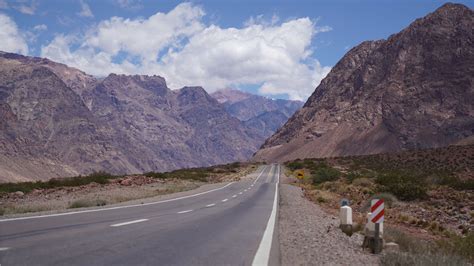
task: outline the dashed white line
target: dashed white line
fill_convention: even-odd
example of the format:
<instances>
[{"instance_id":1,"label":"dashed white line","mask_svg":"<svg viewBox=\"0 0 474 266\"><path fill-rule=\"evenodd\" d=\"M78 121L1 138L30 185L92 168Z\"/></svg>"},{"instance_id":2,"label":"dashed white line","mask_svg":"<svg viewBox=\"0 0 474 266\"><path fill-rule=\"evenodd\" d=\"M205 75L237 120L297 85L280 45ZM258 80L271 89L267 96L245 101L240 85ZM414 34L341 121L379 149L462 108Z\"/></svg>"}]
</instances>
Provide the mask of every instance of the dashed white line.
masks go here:
<instances>
[{"instance_id":1,"label":"dashed white line","mask_svg":"<svg viewBox=\"0 0 474 266\"><path fill-rule=\"evenodd\" d=\"M216 205L217 204L214 203L206 205L207 208L212 207Z\"/></svg>"},{"instance_id":2,"label":"dashed white line","mask_svg":"<svg viewBox=\"0 0 474 266\"><path fill-rule=\"evenodd\" d=\"M11 249L8 247L0 247L0 251L5 251Z\"/></svg>"},{"instance_id":3,"label":"dashed white line","mask_svg":"<svg viewBox=\"0 0 474 266\"><path fill-rule=\"evenodd\" d=\"M135 220L127 222L126 222L115 224L109 225L112 227L116 227L132 224L148 221L148 219L138 219L140 220Z\"/></svg>"},{"instance_id":4,"label":"dashed white line","mask_svg":"<svg viewBox=\"0 0 474 266\"><path fill-rule=\"evenodd\" d=\"M244 192L248 191L246 190L248 189L244 189Z\"/></svg>"},{"instance_id":5,"label":"dashed white line","mask_svg":"<svg viewBox=\"0 0 474 266\"><path fill-rule=\"evenodd\" d=\"M236 195L231 196L234 198L238 196Z\"/></svg>"},{"instance_id":6,"label":"dashed white line","mask_svg":"<svg viewBox=\"0 0 474 266\"><path fill-rule=\"evenodd\" d=\"M178 212L178 214L182 214L191 212L194 210L184 210L186 211L182 211Z\"/></svg>"},{"instance_id":7,"label":"dashed white line","mask_svg":"<svg viewBox=\"0 0 474 266\"><path fill-rule=\"evenodd\" d=\"M239 192L238 194L240 195L244 192Z\"/></svg>"},{"instance_id":8,"label":"dashed white line","mask_svg":"<svg viewBox=\"0 0 474 266\"><path fill-rule=\"evenodd\" d=\"M226 198L227 199L223 199L222 202L225 202L229 200Z\"/></svg>"}]
</instances>

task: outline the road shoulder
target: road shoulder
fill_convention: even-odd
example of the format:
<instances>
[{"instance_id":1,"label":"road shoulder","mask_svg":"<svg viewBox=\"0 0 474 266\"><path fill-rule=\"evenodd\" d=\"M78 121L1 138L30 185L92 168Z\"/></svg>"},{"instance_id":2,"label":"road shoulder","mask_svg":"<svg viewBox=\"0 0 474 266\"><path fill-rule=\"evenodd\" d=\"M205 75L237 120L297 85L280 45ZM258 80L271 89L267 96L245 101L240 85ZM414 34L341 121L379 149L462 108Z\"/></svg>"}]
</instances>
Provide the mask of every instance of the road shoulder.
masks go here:
<instances>
[{"instance_id":1,"label":"road shoulder","mask_svg":"<svg viewBox=\"0 0 474 266\"><path fill-rule=\"evenodd\" d=\"M347 236L338 229L339 221L336 217L325 212L322 208L306 199L303 194L300 188L289 184L291 180L282 174L280 186L279 224L278 226L281 260L281 265L378 265L380 260L376 256L363 252L361 248L362 236L355 234L351 237Z\"/></svg>"}]
</instances>

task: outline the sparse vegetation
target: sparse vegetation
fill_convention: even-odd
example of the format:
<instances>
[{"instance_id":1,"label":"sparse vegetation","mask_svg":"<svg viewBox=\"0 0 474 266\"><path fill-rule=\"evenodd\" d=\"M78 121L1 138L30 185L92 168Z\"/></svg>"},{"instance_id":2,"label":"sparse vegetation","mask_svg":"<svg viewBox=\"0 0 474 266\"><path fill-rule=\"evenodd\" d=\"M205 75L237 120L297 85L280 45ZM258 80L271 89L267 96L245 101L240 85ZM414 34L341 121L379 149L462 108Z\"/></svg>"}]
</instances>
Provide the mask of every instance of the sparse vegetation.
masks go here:
<instances>
[{"instance_id":1,"label":"sparse vegetation","mask_svg":"<svg viewBox=\"0 0 474 266\"><path fill-rule=\"evenodd\" d=\"M0 184L0 192L9 193L19 191L27 193L35 189L47 189L59 187L72 187L90 184L90 183L95 182L95 183L104 184L108 183L110 179L122 177L120 176L114 176L108 173L104 172L96 172L86 176L80 176L58 179L53 179L46 181L29 182L11 183L6 183Z\"/></svg>"},{"instance_id":2,"label":"sparse vegetation","mask_svg":"<svg viewBox=\"0 0 474 266\"><path fill-rule=\"evenodd\" d=\"M69 208L78 208L89 207L100 206L104 206L108 203L104 200L100 199L91 199L93 200L85 199L80 199L73 202L69 205Z\"/></svg>"},{"instance_id":3,"label":"sparse vegetation","mask_svg":"<svg viewBox=\"0 0 474 266\"><path fill-rule=\"evenodd\" d=\"M412 176L408 174L400 173L389 173L387 174L381 174L377 177L376 182L382 186L380 191L384 192L388 192L393 194L399 198L403 200L412 200L426 198L427 186L422 177Z\"/></svg>"}]
</instances>

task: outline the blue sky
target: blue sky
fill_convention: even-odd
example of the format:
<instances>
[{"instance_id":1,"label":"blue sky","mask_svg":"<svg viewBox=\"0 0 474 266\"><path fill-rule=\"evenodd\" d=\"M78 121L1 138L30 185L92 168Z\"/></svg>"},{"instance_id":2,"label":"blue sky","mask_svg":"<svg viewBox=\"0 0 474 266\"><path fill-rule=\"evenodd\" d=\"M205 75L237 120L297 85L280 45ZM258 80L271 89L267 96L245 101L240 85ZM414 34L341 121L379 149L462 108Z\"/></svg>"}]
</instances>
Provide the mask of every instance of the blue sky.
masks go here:
<instances>
[{"instance_id":1,"label":"blue sky","mask_svg":"<svg viewBox=\"0 0 474 266\"><path fill-rule=\"evenodd\" d=\"M363 41L385 38L409 25L412 21L433 11L446 1L283 1L192 1L88 0L56 0L42 1L24 0L12 1L0 0L0 33L5 41L0 49L36 56L44 56L79 68L97 76L104 76L111 72L131 74L156 74L164 76L173 89L186 85L200 85L209 91L227 87L233 87L281 98L304 99L309 96L319 82L348 50ZM473 8L474 1L456 1Z\"/></svg>"}]
</instances>

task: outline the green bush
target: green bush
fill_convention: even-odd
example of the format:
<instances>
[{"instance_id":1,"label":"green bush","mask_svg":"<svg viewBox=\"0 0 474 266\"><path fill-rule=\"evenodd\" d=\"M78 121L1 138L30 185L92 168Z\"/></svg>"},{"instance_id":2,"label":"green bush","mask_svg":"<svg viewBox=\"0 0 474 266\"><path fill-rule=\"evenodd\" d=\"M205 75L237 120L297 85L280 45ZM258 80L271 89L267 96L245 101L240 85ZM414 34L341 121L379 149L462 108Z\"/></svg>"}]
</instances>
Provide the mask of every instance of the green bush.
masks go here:
<instances>
[{"instance_id":1,"label":"green bush","mask_svg":"<svg viewBox=\"0 0 474 266\"><path fill-rule=\"evenodd\" d=\"M60 187L69 187L85 185L95 182L100 184L104 184L108 183L110 179L116 178L119 176L113 176L108 173L104 172L95 172L87 176L80 176L58 179L53 179L46 181L29 182L13 183L8 183L0 184L0 192L5 192L9 193L13 192L20 191L27 193L35 189L46 189Z\"/></svg>"},{"instance_id":2,"label":"green bush","mask_svg":"<svg viewBox=\"0 0 474 266\"><path fill-rule=\"evenodd\" d=\"M325 182L332 181L336 180L341 174L337 169L327 166L326 166L319 168L313 172L312 179L313 184L317 185Z\"/></svg>"},{"instance_id":3,"label":"green bush","mask_svg":"<svg viewBox=\"0 0 474 266\"><path fill-rule=\"evenodd\" d=\"M402 200L412 200L425 198L426 196L427 187L423 179L419 177L401 173L391 173L387 174L381 174L376 178L376 182L380 184L382 187L381 191L386 192L392 193L398 198Z\"/></svg>"},{"instance_id":4,"label":"green bush","mask_svg":"<svg viewBox=\"0 0 474 266\"><path fill-rule=\"evenodd\" d=\"M303 163L302 163L298 161L294 161L289 163L288 162L287 166L289 169L293 171L298 169L302 169L304 167Z\"/></svg>"}]
</instances>

